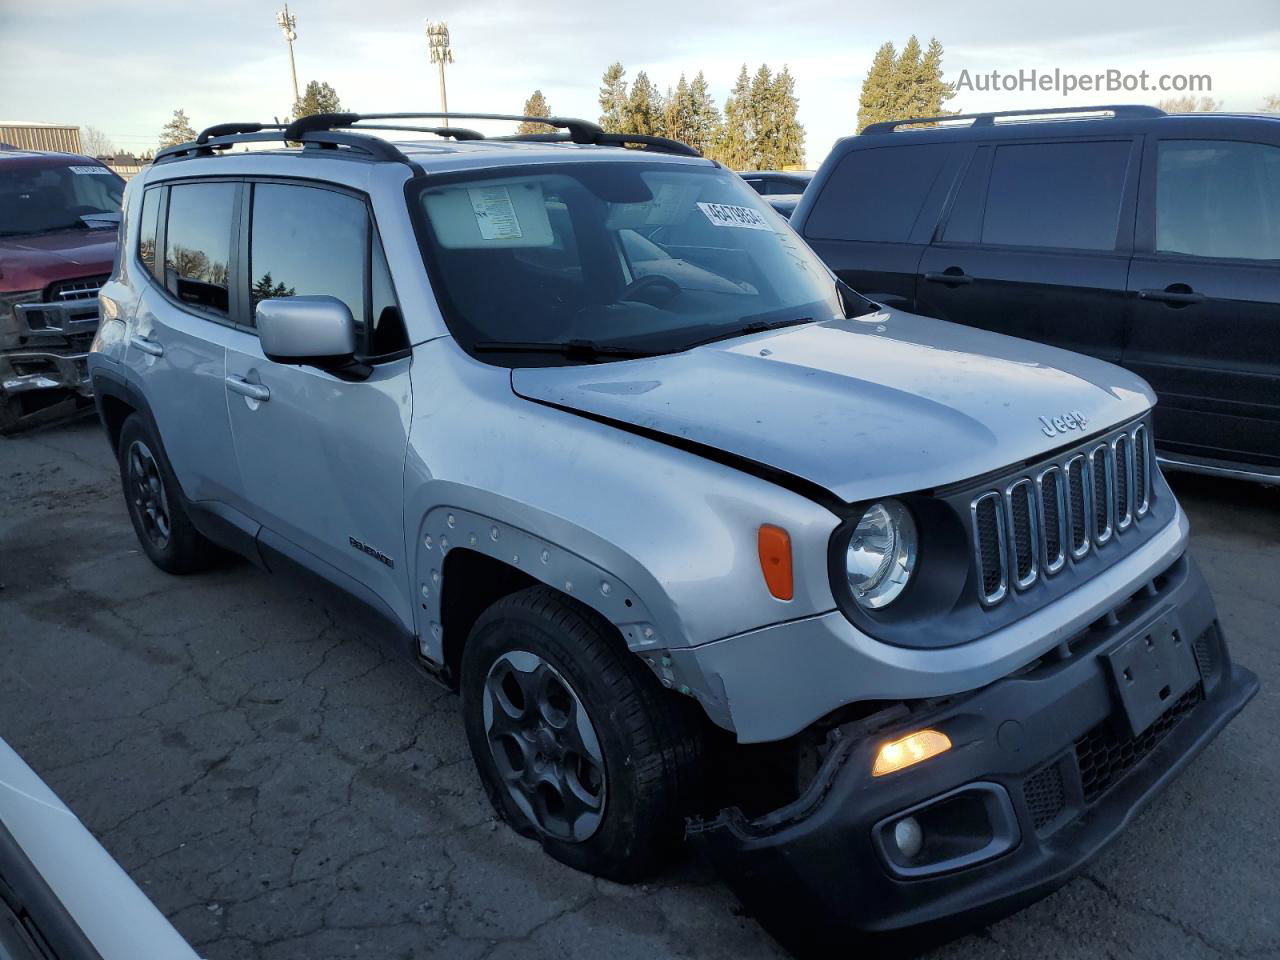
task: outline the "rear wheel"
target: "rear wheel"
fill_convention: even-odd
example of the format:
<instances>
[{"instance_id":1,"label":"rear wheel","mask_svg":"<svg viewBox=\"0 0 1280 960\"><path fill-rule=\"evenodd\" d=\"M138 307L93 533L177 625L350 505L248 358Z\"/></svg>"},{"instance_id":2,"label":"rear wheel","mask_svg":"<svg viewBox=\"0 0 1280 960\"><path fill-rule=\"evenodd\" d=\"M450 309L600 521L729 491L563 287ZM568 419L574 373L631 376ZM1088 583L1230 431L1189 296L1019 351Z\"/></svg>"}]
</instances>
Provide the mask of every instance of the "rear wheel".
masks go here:
<instances>
[{"instance_id":1,"label":"rear wheel","mask_svg":"<svg viewBox=\"0 0 1280 960\"><path fill-rule=\"evenodd\" d=\"M133 414L126 419L122 427L117 451L125 500L140 545L157 567L172 574L187 574L208 568L212 560L215 548L191 524L176 482L159 452L159 447L140 415Z\"/></svg>"},{"instance_id":2,"label":"rear wheel","mask_svg":"<svg viewBox=\"0 0 1280 960\"><path fill-rule=\"evenodd\" d=\"M533 587L500 600L479 618L463 652L461 680L465 726L477 768L496 810L522 834L539 839L548 854L577 869L623 882L638 880L658 868L683 837L683 818L696 802L701 737L695 707L667 693L622 642L611 625L594 612L547 587Z\"/></svg>"}]
</instances>

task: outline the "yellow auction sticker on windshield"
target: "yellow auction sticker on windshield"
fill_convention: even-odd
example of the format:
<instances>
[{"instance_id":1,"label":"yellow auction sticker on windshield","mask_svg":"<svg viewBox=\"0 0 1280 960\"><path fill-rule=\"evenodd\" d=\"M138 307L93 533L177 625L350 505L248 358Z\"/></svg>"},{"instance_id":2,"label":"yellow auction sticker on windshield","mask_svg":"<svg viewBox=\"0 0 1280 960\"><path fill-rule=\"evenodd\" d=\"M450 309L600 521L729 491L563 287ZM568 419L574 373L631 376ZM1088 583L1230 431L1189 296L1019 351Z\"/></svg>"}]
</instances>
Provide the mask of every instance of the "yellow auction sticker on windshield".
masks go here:
<instances>
[{"instance_id":1,"label":"yellow auction sticker on windshield","mask_svg":"<svg viewBox=\"0 0 1280 960\"><path fill-rule=\"evenodd\" d=\"M773 229L759 212L749 207L716 203L698 202L697 205L713 225L718 226L771 231Z\"/></svg>"},{"instance_id":2,"label":"yellow auction sticker on windshield","mask_svg":"<svg viewBox=\"0 0 1280 960\"><path fill-rule=\"evenodd\" d=\"M473 212L482 238L486 240L497 240L518 239L523 237L518 219L508 189L502 186L482 188L469 188L468 192Z\"/></svg>"}]
</instances>

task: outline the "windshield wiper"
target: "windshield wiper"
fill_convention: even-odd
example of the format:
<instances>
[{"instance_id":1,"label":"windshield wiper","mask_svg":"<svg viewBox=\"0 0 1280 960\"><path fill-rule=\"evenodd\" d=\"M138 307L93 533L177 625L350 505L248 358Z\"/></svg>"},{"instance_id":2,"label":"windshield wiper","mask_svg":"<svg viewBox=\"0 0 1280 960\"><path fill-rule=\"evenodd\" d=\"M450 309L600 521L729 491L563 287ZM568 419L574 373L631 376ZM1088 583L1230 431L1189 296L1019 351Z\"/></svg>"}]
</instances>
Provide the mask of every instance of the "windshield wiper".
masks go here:
<instances>
[{"instance_id":1,"label":"windshield wiper","mask_svg":"<svg viewBox=\"0 0 1280 960\"><path fill-rule=\"evenodd\" d=\"M590 340L576 339L562 342L550 341L503 341L493 340L476 342L472 349L478 352L538 353L587 360L602 358L626 359L650 357L659 355L653 351L606 344L598 344Z\"/></svg>"},{"instance_id":2,"label":"windshield wiper","mask_svg":"<svg viewBox=\"0 0 1280 960\"><path fill-rule=\"evenodd\" d=\"M708 344L751 334L764 332L813 322L813 317L801 317L774 321L752 321L742 325L681 346L679 352Z\"/></svg>"}]
</instances>

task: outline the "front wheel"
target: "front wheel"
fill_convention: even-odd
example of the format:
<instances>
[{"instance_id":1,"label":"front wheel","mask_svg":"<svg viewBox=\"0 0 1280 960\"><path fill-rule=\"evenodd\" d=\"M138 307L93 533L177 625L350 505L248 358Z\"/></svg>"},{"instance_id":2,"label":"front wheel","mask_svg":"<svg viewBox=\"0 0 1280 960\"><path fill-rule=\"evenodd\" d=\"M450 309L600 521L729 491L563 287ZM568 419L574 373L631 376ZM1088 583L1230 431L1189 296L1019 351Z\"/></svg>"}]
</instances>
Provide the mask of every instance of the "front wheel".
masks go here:
<instances>
[{"instance_id":1,"label":"front wheel","mask_svg":"<svg viewBox=\"0 0 1280 960\"><path fill-rule=\"evenodd\" d=\"M701 739L694 706L665 691L598 614L547 587L533 587L499 600L477 620L463 654L461 681L465 726L477 769L496 810L520 833L539 839L550 856L577 869L622 882L636 881L657 869L682 837L683 821L697 799Z\"/></svg>"}]
</instances>

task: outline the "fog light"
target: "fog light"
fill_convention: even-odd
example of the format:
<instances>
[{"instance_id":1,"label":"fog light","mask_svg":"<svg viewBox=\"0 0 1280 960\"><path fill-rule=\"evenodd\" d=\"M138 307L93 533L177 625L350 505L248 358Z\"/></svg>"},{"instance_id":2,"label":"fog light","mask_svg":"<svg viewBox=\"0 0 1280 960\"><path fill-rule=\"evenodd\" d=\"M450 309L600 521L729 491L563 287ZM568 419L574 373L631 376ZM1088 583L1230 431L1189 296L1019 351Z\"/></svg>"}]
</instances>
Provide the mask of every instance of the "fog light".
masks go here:
<instances>
[{"instance_id":1,"label":"fog light","mask_svg":"<svg viewBox=\"0 0 1280 960\"><path fill-rule=\"evenodd\" d=\"M893 834L894 841L900 853L906 858L914 858L921 850L924 842L923 831L918 821L913 817L906 817L898 822L894 827Z\"/></svg>"},{"instance_id":2,"label":"fog light","mask_svg":"<svg viewBox=\"0 0 1280 960\"><path fill-rule=\"evenodd\" d=\"M952 745L948 737L939 731L927 729L915 732L897 740L885 744L880 748L873 766L872 775L878 777L900 770L936 756L950 749Z\"/></svg>"}]
</instances>

